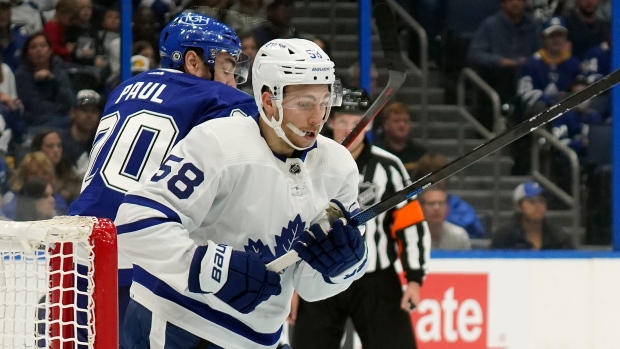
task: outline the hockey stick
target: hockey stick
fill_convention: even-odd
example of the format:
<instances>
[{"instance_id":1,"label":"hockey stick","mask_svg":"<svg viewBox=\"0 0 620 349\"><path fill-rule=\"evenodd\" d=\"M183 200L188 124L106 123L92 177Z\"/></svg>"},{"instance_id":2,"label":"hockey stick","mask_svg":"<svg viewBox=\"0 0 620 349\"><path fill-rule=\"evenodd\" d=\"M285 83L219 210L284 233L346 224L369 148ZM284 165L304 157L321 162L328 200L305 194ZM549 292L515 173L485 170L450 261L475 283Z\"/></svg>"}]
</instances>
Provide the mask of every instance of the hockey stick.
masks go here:
<instances>
[{"instance_id":1,"label":"hockey stick","mask_svg":"<svg viewBox=\"0 0 620 349\"><path fill-rule=\"evenodd\" d=\"M362 118L340 144L348 148L367 126L376 116L390 99L399 89L403 84L406 78L406 74L403 70L402 55L398 38L398 32L396 26L396 20L394 14L387 3L379 3L373 8L373 12L385 58L388 66L388 80L387 84L375 101L364 114Z\"/></svg>"},{"instance_id":2,"label":"hockey stick","mask_svg":"<svg viewBox=\"0 0 620 349\"><path fill-rule=\"evenodd\" d=\"M485 157L535 130L572 109L581 103L606 91L620 82L620 69L610 74L579 92L571 96L533 117L520 123L497 137L492 139L461 157L449 163L440 169L427 175L382 201L353 216L352 219L356 219L359 225L363 224L400 203L416 195L441 181L446 179L468 167ZM296 252L292 250L267 265L268 270L280 271L299 260Z\"/></svg>"}]
</instances>

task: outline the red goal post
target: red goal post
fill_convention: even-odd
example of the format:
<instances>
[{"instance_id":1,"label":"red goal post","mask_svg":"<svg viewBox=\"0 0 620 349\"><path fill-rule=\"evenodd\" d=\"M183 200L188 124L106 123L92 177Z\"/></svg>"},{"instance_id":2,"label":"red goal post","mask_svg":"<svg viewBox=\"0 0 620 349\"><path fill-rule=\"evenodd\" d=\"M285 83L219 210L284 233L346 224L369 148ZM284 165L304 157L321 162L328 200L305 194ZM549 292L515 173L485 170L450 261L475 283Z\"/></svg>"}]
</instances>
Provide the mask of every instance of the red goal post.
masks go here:
<instances>
[{"instance_id":1,"label":"red goal post","mask_svg":"<svg viewBox=\"0 0 620 349\"><path fill-rule=\"evenodd\" d=\"M111 220L77 216L61 216L48 220L24 222L0 221L0 348L51 348L56 349L113 348L118 347L118 318L116 230Z\"/></svg>"}]
</instances>

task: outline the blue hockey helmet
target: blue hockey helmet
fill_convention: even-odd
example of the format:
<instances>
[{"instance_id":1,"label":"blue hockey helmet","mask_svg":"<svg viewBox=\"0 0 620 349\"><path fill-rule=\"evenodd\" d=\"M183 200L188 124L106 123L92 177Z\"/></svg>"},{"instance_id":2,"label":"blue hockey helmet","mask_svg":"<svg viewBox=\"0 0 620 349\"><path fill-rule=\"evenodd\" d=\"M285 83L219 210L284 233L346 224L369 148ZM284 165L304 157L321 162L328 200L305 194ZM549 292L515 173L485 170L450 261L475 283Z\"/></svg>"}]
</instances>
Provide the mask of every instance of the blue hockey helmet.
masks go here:
<instances>
[{"instance_id":1,"label":"blue hockey helmet","mask_svg":"<svg viewBox=\"0 0 620 349\"><path fill-rule=\"evenodd\" d=\"M204 51L203 60L210 67L214 67L216 57L219 52L226 52L235 58L238 63L234 73L237 77L237 83L243 83L247 77L247 65L239 64L247 61L247 57L242 53L240 40L232 28L203 14L191 12L185 12L180 14L169 23L161 32L159 45L162 67L176 69L183 65L185 52L189 48L199 48Z\"/></svg>"}]
</instances>

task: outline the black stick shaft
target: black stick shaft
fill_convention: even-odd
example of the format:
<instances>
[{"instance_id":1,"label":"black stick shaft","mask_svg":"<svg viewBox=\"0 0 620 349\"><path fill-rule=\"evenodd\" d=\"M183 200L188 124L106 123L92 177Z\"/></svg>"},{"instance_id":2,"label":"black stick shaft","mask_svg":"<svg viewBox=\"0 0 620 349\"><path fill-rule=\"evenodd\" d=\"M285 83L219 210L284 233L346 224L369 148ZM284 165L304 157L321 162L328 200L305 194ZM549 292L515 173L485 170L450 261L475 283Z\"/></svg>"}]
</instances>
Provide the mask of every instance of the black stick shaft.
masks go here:
<instances>
[{"instance_id":1,"label":"black stick shaft","mask_svg":"<svg viewBox=\"0 0 620 349\"><path fill-rule=\"evenodd\" d=\"M620 70L617 70L593 84L533 117L524 121L461 157L449 163L442 168L420 179L384 200L353 216L359 224L363 224L405 200L410 198L437 183L450 177L483 158L533 131L539 127L555 119L585 101L609 89L620 82Z\"/></svg>"},{"instance_id":2,"label":"black stick shaft","mask_svg":"<svg viewBox=\"0 0 620 349\"><path fill-rule=\"evenodd\" d=\"M367 111L365 113L360 121L340 144L348 148L382 109L385 105L400 88L406 79L405 67L402 61L402 54L398 37L397 21L393 11L387 3L380 1L373 7L373 13L385 59L387 64L389 76L387 84L384 89Z\"/></svg>"},{"instance_id":3,"label":"black stick shaft","mask_svg":"<svg viewBox=\"0 0 620 349\"><path fill-rule=\"evenodd\" d=\"M405 81L406 77L406 73L389 70L389 77L387 85L376 100L373 103L369 109L367 110L362 118L340 144L348 148L353 142L382 109L389 100L395 94Z\"/></svg>"}]
</instances>

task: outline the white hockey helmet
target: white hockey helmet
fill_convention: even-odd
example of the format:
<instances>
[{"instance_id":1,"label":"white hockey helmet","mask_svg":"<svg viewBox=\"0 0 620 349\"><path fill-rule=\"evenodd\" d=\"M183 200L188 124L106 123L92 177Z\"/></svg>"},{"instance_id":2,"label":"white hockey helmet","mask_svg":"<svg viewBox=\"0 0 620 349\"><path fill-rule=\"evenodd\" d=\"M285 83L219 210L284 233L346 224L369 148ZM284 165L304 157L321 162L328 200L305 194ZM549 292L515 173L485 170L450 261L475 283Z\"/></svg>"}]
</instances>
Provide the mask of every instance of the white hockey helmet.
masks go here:
<instances>
[{"instance_id":1,"label":"white hockey helmet","mask_svg":"<svg viewBox=\"0 0 620 349\"><path fill-rule=\"evenodd\" d=\"M325 52L313 42L305 39L274 39L261 47L256 54L252 70L252 80L254 96L262 119L275 130L276 134L294 149L301 150L308 149L296 146L286 137L282 129L283 111L282 102L284 95L284 86L291 85L328 84L332 97L327 106L323 120L324 124L330 113L331 106L339 106L342 100L342 86L335 76L334 64ZM271 98L278 109L280 117L275 121L275 117L270 120L265 114L262 101L262 91L266 86L271 92ZM305 134L289 121L286 126L299 135Z\"/></svg>"}]
</instances>

